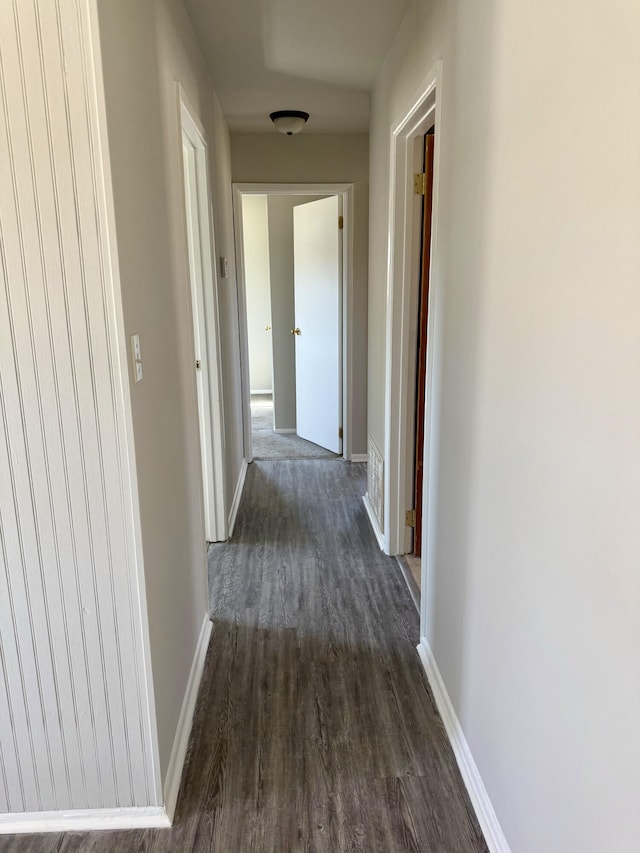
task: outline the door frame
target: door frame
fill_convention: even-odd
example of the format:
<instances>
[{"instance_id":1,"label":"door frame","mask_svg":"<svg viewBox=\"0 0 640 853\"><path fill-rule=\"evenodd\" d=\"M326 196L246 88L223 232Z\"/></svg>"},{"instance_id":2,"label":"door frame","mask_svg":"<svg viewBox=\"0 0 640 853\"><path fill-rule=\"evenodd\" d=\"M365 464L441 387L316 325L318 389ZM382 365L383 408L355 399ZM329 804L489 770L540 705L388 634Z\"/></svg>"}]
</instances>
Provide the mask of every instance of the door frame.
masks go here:
<instances>
[{"instance_id":1,"label":"door frame","mask_svg":"<svg viewBox=\"0 0 640 853\"><path fill-rule=\"evenodd\" d=\"M422 531L422 503L424 432L424 407L426 403L426 350L428 326L428 299L430 276L431 229L433 220L432 206L434 135L428 132L420 146L424 151L424 189L421 219L422 240L417 299L416 380L415 384L416 392L415 397L416 405L413 434L415 438L413 448L413 502L415 526L413 530L412 551L414 555L421 554ZM423 382L421 378L423 368L425 372Z\"/></svg>"},{"instance_id":2,"label":"door frame","mask_svg":"<svg viewBox=\"0 0 640 853\"><path fill-rule=\"evenodd\" d=\"M430 280L429 284L424 449L423 511L421 573L421 636L426 635L428 579L434 558L434 499L436 427L440 385L439 345L441 340L440 293L440 258L438 249L439 189L441 139L442 63L440 59L428 72L413 98L392 128L390 150L389 238L388 254L385 397L384 551L390 555L406 554L411 546L411 533L405 522L405 512L412 507L412 495L415 406L416 337L420 255L421 198L413 192L413 173L422 171L421 144L425 133L435 124Z\"/></svg>"},{"instance_id":3,"label":"door frame","mask_svg":"<svg viewBox=\"0 0 640 853\"><path fill-rule=\"evenodd\" d=\"M353 271L354 257L353 235L354 183L310 183L306 184L264 183L232 183L233 198L240 342L242 394L244 455L247 463L253 460L252 451L246 295L244 264L244 235L242 209L242 195L336 195L342 200L343 229L342 252L342 393L343 459L350 461L352 454L353 342Z\"/></svg>"},{"instance_id":4,"label":"door frame","mask_svg":"<svg viewBox=\"0 0 640 853\"><path fill-rule=\"evenodd\" d=\"M184 159L180 157L180 170L184 204L183 218L193 334L194 362L199 359L204 363L205 370L199 378L194 363L203 487L203 512L206 541L224 541L227 537L227 526L225 492L225 460L223 394L220 347L218 294L218 285L211 191L208 163L208 145L205 131L183 88L177 83L177 92L180 132L180 153L186 142L194 152L198 236L201 258L202 280L195 281L191 271L188 221Z\"/></svg>"}]
</instances>

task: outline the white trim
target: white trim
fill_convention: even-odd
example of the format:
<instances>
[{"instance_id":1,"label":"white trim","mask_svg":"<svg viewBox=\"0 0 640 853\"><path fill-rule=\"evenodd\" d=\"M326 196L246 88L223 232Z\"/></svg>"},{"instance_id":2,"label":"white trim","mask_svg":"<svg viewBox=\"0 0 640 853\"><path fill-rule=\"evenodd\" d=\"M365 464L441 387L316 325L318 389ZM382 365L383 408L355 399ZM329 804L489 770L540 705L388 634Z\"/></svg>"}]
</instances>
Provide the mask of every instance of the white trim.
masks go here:
<instances>
[{"instance_id":1,"label":"white trim","mask_svg":"<svg viewBox=\"0 0 640 853\"><path fill-rule=\"evenodd\" d=\"M180 713L178 723L164 783L164 798L166 814L170 823L173 821L177 799L179 792L183 768L193 721L194 713L208 648L212 629L212 624L208 612L204 618L192 663Z\"/></svg>"},{"instance_id":2,"label":"white trim","mask_svg":"<svg viewBox=\"0 0 640 853\"><path fill-rule=\"evenodd\" d=\"M351 455L350 461L353 463L364 463L368 462L368 453L356 453Z\"/></svg>"},{"instance_id":3,"label":"white trim","mask_svg":"<svg viewBox=\"0 0 640 853\"><path fill-rule=\"evenodd\" d=\"M206 541L224 541L227 537L225 510L226 504L224 471L225 459L222 365L220 341L218 294L218 278L209 169L209 148L204 129L182 86L177 82L176 87L180 134L180 152L188 145L193 154L193 203L197 211L197 222L191 222L196 231L202 276L194 275L190 265L189 223L192 219L187 204L185 179L188 175L184 160L180 158L181 182L185 196L184 231L187 265L186 272L191 296L194 339L194 361L199 360L202 364L201 371L193 371L197 389L203 487L203 512Z\"/></svg>"},{"instance_id":4,"label":"white trim","mask_svg":"<svg viewBox=\"0 0 640 853\"><path fill-rule=\"evenodd\" d=\"M354 328L353 304L354 266L354 183L318 183L296 184L272 183L233 183L233 202L240 339L244 453L247 463L253 460L251 433L249 379L248 343L243 234L242 195L336 195L341 198L343 222L342 257L343 289L342 346L343 369L342 374L342 424L343 428L342 457L346 460L350 459L353 434L353 350Z\"/></svg>"},{"instance_id":5,"label":"white trim","mask_svg":"<svg viewBox=\"0 0 640 853\"><path fill-rule=\"evenodd\" d=\"M367 492L363 497L363 501L372 529L381 550L384 550L384 537L374 510Z\"/></svg>"},{"instance_id":6,"label":"white trim","mask_svg":"<svg viewBox=\"0 0 640 853\"><path fill-rule=\"evenodd\" d=\"M242 463L231 508L230 509L228 521L228 537L230 538L233 534L238 511L246 477L248 466L247 460L245 458Z\"/></svg>"},{"instance_id":7,"label":"white trim","mask_svg":"<svg viewBox=\"0 0 640 853\"><path fill-rule=\"evenodd\" d=\"M272 395L273 393L273 389L252 389L251 388L250 393L251 396L256 395Z\"/></svg>"},{"instance_id":8,"label":"white trim","mask_svg":"<svg viewBox=\"0 0 640 853\"><path fill-rule=\"evenodd\" d=\"M428 338L427 352L423 518L424 526L423 588L432 541L428 534L431 505L429 499L431 487L430 446L434 438L431 427L433 410L434 340L437 333L437 293L439 285L438 266L439 259L437 235L438 215L439 162L441 146L442 61L438 61L425 77L406 109L392 128L390 146L389 233L387 283L386 371L385 384L385 447L384 532L386 554L395 555L410 551L410 531L405 524L405 511L412 505L411 479L408 475L411 453L415 402L412 389L411 370L415 382L415 352L410 351L410 340L415 345L419 252L419 198L412 193L416 141L435 123L435 136Z\"/></svg>"},{"instance_id":9,"label":"white trim","mask_svg":"<svg viewBox=\"0 0 640 853\"><path fill-rule=\"evenodd\" d=\"M505 837L459 721L427 639L423 637L417 649L428 679L434 699L456 758L457 763L486 842L491 853L510 853L510 848Z\"/></svg>"},{"instance_id":10,"label":"white trim","mask_svg":"<svg viewBox=\"0 0 640 853\"><path fill-rule=\"evenodd\" d=\"M134 807L118 808L10 813L0 814L0 835L9 834L69 832L153 828L168 828L172 824L163 806L155 807Z\"/></svg>"},{"instance_id":11,"label":"white trim","mask_svg":"<svg viewBox=\"0 0 640 853\"><path fill-rule=\"evenodd\" d=\"M293 428L281 429L276 429L274 428L273 432L277 434L295 434L297 429Z\"/></svg>"}]
</instances>

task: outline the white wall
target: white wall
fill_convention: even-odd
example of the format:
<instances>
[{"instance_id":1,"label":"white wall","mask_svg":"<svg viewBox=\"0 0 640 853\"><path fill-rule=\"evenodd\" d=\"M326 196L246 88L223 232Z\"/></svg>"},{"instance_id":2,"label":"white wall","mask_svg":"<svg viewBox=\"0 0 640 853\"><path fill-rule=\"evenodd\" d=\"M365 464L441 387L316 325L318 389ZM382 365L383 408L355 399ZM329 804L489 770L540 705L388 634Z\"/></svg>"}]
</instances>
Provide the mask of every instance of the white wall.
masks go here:
<instances>
[{"instance_id":1,"label":"white wall","mask_svg":"<svg viewBox=\"0 0 640 853\"><path fill-rule=\"evenodd\" d=\"M130 470L131 411L117 270L112 270L108 169L100 154L105 131L98 113L100 74L92 36L93 4L60 4L0 4L0 101L0 248L0 670L0 813L76 811L152 806L161 803L147 648L144 588L141 571L135 477ZM1 814L0 831L22 828L38 816Z\"/></svg>"},{"instance_id":2,"label":"white wall","mask_svg":"<svg viewBox=\"0 0 640 853\"><path fill-rule=\"evenodd\" d=\"M272 332L265 327L271 326L271 295L268 212L266 195L243 196L244 267L247 313L247 329L248 339L250 388L252 392L264 392L273 390L272 342Z\"/></svg>"},{"instance_id":3,"label":"white wall","mask_svg":"<svg viewBox=\"0 0 640 853\"><path fill-rule=\"evenodd\" d=\"M208 607L201 476L183 192L180 172L181 146L176 80L182 85L204 127L208 139L217 253L229 257L230 277L218 281L227 451L226 500L232 500L242 460L242 429L238 344L237 296L235 282L228 134L186 13L178 0L100 0L99 4L121 280L127 333L140 333L145 378L132 389L133 412L160 756L163 778L166 772L197 639Z\"/></svg>"},{"instance_id":4,"label":"white wall","mask_svg":"<svg viewBox=\"0 0 640 853\"><path fill-rule=\"evenodd\" d=\"M434 435L437 461L435 557L427 585L429 613L428 639L513 853L635 852L640 832L637 792L640 788L640 619L640 441L640 239L640 51L640 8L636 2L515 4L503 0L481 3L415 2L377 80L372 100L369 331L369 428L379 447L384 447L384 357L390 130L436 58L444 59L439 237L439 366Z\"/></svg>"},{"instance_id":5,"label":"white wall","mask_svg":"<svg viewBox=\"0 0 640 853\"><path fill-rule=\"evenodd\" d=\"M295 354L295 341L289 330L295 326L293 276L293 207L296 196L270 195L268 201L270 266L271 271L273 331L274 405L274 423L276 429L296 429Z\"/></svg>"},{"instance_id":6,"label":"white wall","mask_svg":"<svg viewBox=\"0 0 640 853\"><path fill-rule=\"evenodd\" d=\"M353 352L354 371L353 392L353 430L352 453L366 453L367 436L366 413L367 402L367 260L369 155L368 150L368 136L364 134L302 134L292 137L286 137L274 131L268 134L234 134L231 139L232 177L234 182L299 183L354 183L354 329Z\"/></svg>"}]
</instances>

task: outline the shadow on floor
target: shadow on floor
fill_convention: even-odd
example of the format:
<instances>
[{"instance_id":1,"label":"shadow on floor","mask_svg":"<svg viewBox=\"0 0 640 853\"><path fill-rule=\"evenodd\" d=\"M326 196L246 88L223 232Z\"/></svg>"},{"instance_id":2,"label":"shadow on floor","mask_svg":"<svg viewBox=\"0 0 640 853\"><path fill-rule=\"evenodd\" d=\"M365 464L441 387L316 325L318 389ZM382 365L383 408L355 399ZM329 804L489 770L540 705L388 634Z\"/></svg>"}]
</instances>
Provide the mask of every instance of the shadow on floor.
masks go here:
<instances>
[{"instance_id":1,"label":"shadow on floor","mask_svg":"<svg viewBox=\"0 0 640 853\"><path fill-rule=\"evenodd\" d=\"M367 472L364 465L307 461L255 462L250 466L233 539L209 550L210 605L213 627L172 829L0 838L2 853L347 853L486 853L486 849L415 649L418 638L418 615L396 561L380 552L362 504Z\"/></svg>"}]
</instances>

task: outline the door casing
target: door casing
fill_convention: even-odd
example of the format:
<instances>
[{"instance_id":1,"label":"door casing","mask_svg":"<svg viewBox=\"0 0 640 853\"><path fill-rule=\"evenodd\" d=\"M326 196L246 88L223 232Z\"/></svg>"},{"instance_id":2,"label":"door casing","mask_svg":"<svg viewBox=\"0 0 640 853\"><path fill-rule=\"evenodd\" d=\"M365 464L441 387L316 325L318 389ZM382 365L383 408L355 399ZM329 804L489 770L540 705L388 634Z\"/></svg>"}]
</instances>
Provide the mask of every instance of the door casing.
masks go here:
<instances>
[{"instance_id":1,"label":"door casing","mask_svg":"<svg viewBox=\"0 0 640 853\"><path fill-rule=\"evenodd\" d=\"M411 530L406 526L405 513L413 503L413 487L417 305L417 290L419 282L421 209L420 198L413 192L413 174L422 170L422 141L425 133L435 124L430 277L428 305L427 360L424 429L424 465L421 572L421 637L425 637L431 621L429 611L429 576L435 557L435 473L438 412L440 401L440 364L438 355L441 338L440 283L438 241L439 184L441 139L442 61L438 60L427 73L417 91L392 127L390 145L389 228L387 286L384 478L384 551L391 556L406 553L411 550Z\"/></svg>"},{"instance_id":2,"label":"door casing","mask_svg":"<svg viewBox=\"0 0 640 853\"><path fill-rule=\"evenodd\" d=\"M206 541L224 541L227 537L227 522L225 508L225 465L224 430L217 280L210 185L208 171L207 142L204 130L182 87L177 83L182 150L182 183L185 193L184 221L189 260L188 278L190 287L194 342L194 370L197 392L198 414L202 467L204 528Z\"/></svg>"}]
</instances>

